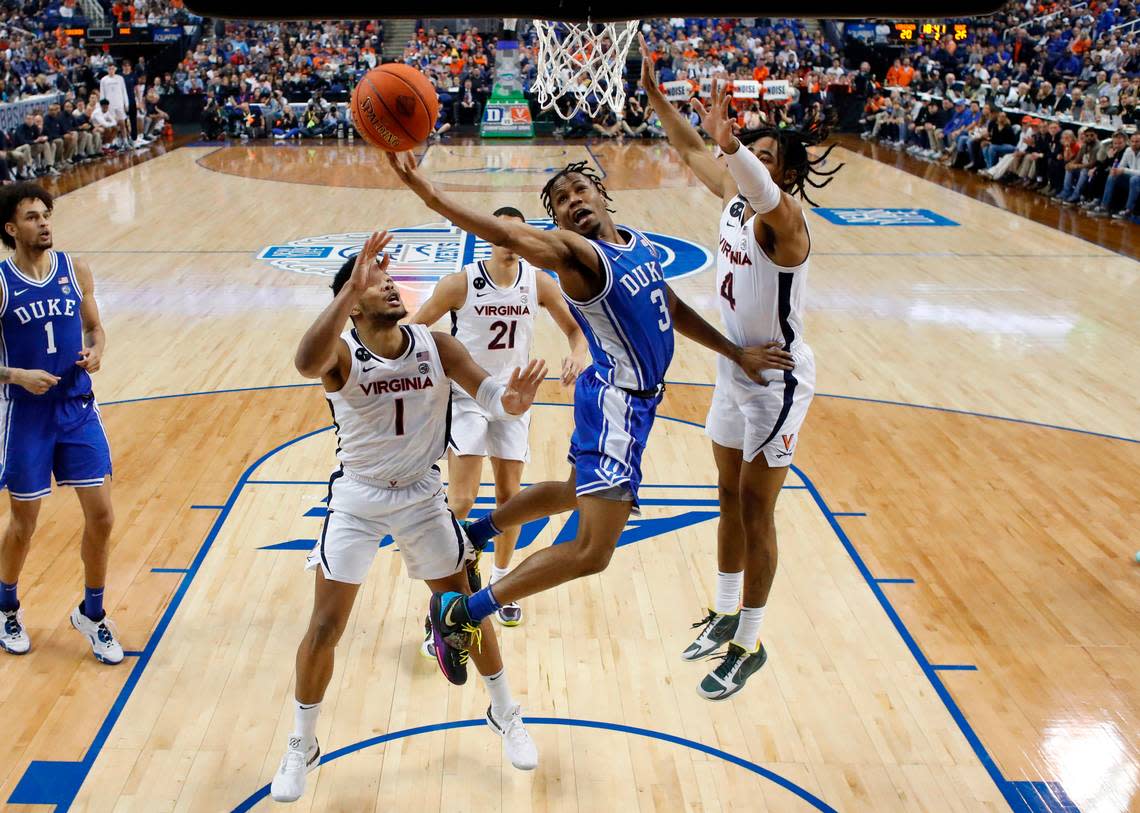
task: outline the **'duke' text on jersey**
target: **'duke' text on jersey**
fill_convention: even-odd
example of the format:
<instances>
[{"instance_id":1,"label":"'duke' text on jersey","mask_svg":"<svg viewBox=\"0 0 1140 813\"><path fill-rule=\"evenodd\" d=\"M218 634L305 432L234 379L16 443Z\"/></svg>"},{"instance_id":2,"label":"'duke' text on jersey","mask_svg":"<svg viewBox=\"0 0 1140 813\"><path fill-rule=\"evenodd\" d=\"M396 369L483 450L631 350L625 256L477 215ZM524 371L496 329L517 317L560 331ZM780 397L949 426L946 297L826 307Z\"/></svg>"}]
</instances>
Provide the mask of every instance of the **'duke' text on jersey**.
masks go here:
<instances>
[{"instance_id":1,"label":"'duke' text on jersey","mask_svg":"<svg viewBox=\"0 0 1140 813\"><path fill-rule=\"evenodd\" d=\"M635 266L625 274L619 277L619 281L631 296L635 296L653 282L664 281L664 275L656 261Z\"/></svg>"},{"instance_id":2,"label":"'duke' text on jersey","mask_svg":"<svg viewBox=\"0 0 1140 813\"><path fill-rule=\"evenodd\" d=\"M70 317L75 315L76 311L77 300L53 298L44 300L30 302L28 305L15 307L13 313L22 325L28 324L34 319L44 319L53 317L64 316Z\"/></svg>"}]
</instances>

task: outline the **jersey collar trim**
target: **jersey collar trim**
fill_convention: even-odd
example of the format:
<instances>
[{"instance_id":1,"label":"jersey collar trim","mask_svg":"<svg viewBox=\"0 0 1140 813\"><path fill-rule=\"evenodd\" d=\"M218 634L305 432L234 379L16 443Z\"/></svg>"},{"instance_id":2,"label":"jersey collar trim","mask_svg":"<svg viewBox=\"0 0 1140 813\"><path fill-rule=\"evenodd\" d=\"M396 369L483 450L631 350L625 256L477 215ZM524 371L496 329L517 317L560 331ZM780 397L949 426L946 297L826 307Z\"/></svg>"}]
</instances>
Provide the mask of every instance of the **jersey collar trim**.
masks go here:
<instances>
[{"instance_id":1,"label":"jersey collar trim","mask_svg":"<svg viewBox=\"0 0 1140 813\"><path fill-rule=\"evenodd\" d=\"M615 244L598 238L597 242L601 243L609 247L622 251L627 251L631 250L635 247L637 239L637 235L629 228L621 226L614 226L620 235L623 230L629 235L629 239L623 244Z\"/></svg>"},{"instance_id":2,"label":"jersey collar trim","mask_svg":"<svg viewBox=\"0 0 1140 813\"><path fill-rule=\"evenodd\" d=\"M523 268L521 260L517 263L517 272L515 280L509 287L501 287L495 283L491 274L487 271L484 260L480 260L477 265L480 274L493 289L501 291L507 291L516 289L522 281L523 273Z\"/></svg>"},{"instance_id":3,"label":"jersey collar trim","mask_svg":"<svg viewBox=\"0 0 1140 813\"><path fill-rule=\"evenodd\" d=\"M43 279L38 281L30 278L22 273L15 263L14 256L10 258L6 261L14 276L18 277L21 281L33 286L40 288L45 287L54 280L58 271L58 254L54 251L50 251L50 266L48 275Z\"/></svg>"},{"instance_id":4,"label":"jersey collar trim","mask_svg":"<svg viewBox=\"0 0 1140 813\"><path fill-rule=\"evenodd\" d=\"M413 351L416 345L415 334L407 325L399 325L400 330L405 334L408 340L408 345L405 352L394 358L388 358L375 353L363 343L355 327L351 328L351 335L355 342L368 353L372 359L383 362L392 362L401 361L409 357Z\"/></svg>"}]
</instances>

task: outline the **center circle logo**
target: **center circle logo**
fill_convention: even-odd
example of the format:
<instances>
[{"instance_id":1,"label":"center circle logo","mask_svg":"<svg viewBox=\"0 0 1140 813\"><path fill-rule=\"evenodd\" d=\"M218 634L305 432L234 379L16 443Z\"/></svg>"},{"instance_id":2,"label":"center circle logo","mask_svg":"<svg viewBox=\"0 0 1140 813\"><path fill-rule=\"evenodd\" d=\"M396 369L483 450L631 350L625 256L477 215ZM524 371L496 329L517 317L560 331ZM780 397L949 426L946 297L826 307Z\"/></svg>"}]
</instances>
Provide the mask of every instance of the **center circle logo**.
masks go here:
<instances>
[{"instance_id":1,"label":"center circle logo","mask_svg":"<svg viewBox=\"0 0 1140 813\"><path fill-rule=\"evenodd\" d=\"M419 226L390 229L393 239L386 250L393 256L388 272L401 286L429 293L442 277L460 270L466 263L489 259L492 245L447 223L441 222ZM256 257L281 270L332 278L346 260L359 252L370 233L351 232L304 238L264 248ZM712 254L701 245L679 237L646 231L645 236L660 250L662 269L666 278L672 280L702 272L712 265ZM544 229L554 228L551 220L528 220L531 225Z\"/></svg>"}]
</instances>

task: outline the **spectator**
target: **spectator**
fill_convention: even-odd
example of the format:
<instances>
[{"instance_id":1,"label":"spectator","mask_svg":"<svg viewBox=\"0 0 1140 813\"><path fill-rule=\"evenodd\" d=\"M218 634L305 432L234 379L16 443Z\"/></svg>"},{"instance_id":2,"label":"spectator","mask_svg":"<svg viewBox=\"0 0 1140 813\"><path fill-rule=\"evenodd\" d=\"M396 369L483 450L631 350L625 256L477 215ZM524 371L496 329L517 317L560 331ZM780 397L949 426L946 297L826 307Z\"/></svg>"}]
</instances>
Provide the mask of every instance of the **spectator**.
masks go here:
<instances>
[{"instance_id":1,"label":"spectator","mask_svg":"<svg viewBox=\"0 0 1140 813\"><path fill-rule=\"evenodd\" d=\"M69 100L63 104L63 114L72 117L72 126L77 138L76 147L77 160L81 162L87 162L101 156L101 145L91 123L84 110Z\"/></svg>"},{"instance_id":2,"label":"spectator","mask_svg":"<svg viewBox=\"0 0 1140 813\"><path fill-rule=\"evenodd\" d=\"M1140 211L1137 207L1140 202L1140 131L1131 134L1128 147L1123 150L1114 150L1108 170L1104 191L1099 204L1090 213L1095 216L1105 216L1110 215L1115 219L1125 220L1130 219L1134 222L1140 222ZM1115 205L1123 196L1125 200L1123 208L1117 209ZM1123 140L1123 133L1118 132L1113 138Z\"/></svg>"},{"instance_id":3,"label":"spectator","mask_svg":"<svg viewBox=\"0 0 1140 813\"><path fill-rule=\"evenodd\" d=\"M1089 172L1097 163L1099 156L1100 144L1094 130L1085 128L1080 131L1078 140L1079 148L1076 156L1065 165L1065 173L1061 193L1054 198L1068 207L1074 205L1079 201L1081 193L1089 178Z\"/></svg>"},{"instance_id":4,"label":"spectator","mask_svg":"<svg viewBox=\"0 0 1140 813\"><path fill-rule=\"evenodd\" d=\"M14 180L29 180L35 176L32 170L33 161L31 147L26 144L20 144L15 138L11 131L2 131L0 135L0 154L5 160L10 170L13 165L16 169L14 176Z\"/></svg>"},{"instance_id":5,"label":"spectator","mask_svg":"<svg viewBox=\"0 0 1140 813\"><path fill-rule=\"evenodd\" d=\"M638 137L647 134L648 126L646 122L645 111L637 97L630 95L626 100L624 115L619 123L624 133L632 137Z\"/></svg>"},{"instance_id":6,"label":"spectator","mask_svg":"<svg viewBox=\"0 0 1140 813\"><path fill-rule=\"evenodd\" d=\"M129 108L131 101L124 78L117 74L117 68L112 62L107 68L107 74L100 79L99 90L101 99L108 99L108 110L114 118L118 128L118 137L114 144L119 148L125 150L129 141L129 130L127 122Z\"/></svg>"},{"instance_id":7,"label":"spectator","mask_svg":"<svg viewBox=\"0 0 1140 813\"><path fill-rule=\"evenodd\" d=\"M43 120L43 131L53 146L57 159L58 168L65 169L71 168L76 153L78 137L74 130L71 116L64 116L61 105L53 102L48 109L48 113Z\"/></svg>"},{"instance_id":8,"label":"spectator","mask_svg":"<svg viewBox=\"0 0 1140 813\"><path fill-rule=\"evenodd\" d=\"M1001 111L996 116L990 128L988 137L981 146L982 161L987 169L992 168L1000 158L1015 151L1018 137L1008 116L1005 112ZM973 166L978 166L978 162L975 160Z\"/></svg>"},{"instance_id":9,"label":"spectator","mask_svg":"<svg viewBox=\"0 0 1140 813\"><path fill-rule=\"evenodd\" d=\"M90 116L91 122L101 138L102 148L105 152L115 149L113 145L120 133L120 123L110 109L110 101L106 99L99 99L98 107Z\"/></svg>"},{"instance_id":10,"label":"spectator","mask_svg":"<svg viewBox=\"0 0 1140 813\"><path fill-rule=\"evenodd\" d=\"M54 167L54 151L48 139L37 125L34 114L29 112L25 115L23 124L17 127L14 134L16 143L30 148L33 170L37 176L47 174L58 175L59 173Z\"/></svg>"}]
</instances>

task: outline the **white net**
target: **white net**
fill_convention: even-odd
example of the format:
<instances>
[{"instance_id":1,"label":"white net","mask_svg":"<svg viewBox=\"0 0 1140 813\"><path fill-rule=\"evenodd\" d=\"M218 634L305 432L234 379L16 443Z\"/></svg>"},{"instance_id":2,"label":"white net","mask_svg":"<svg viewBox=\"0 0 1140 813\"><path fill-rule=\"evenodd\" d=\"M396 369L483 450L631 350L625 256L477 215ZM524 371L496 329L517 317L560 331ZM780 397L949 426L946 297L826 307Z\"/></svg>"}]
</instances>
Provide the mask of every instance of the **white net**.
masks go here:
<instances>
[{"instance_id":1,"label":"white net","mask_svg":"<svg viewBox=\"0 0 1140 813\"><path fill-rule=\"evenodd\" d=\"M592 119L607 107L616 114L621 112L625 99L623 73L628 52L639 25L639 20L599 24L536 20L534 22L538 38L537 75L533 85L543 110L554 108L563 119L570 120L581 110Z\"/></svg>"}]
</instances>

